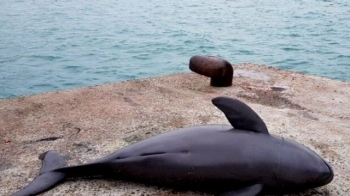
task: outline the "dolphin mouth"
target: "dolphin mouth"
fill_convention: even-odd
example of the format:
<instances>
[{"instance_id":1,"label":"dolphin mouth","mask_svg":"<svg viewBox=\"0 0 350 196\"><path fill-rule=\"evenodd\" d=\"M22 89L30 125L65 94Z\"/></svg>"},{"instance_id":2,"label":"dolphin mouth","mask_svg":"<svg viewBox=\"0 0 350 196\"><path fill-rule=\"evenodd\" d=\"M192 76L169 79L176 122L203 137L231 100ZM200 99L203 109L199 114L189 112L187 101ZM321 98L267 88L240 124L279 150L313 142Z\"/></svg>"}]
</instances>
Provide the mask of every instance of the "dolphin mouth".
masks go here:
<instances>
[{"instance_id":1,"label":"dolphin mouth","mask_svg":"<svg viewBox=\"0 0 350 196\"><path fill-rule=\"evenodd\" d=\"M323 161L328 168L329 169L329 173L326 177L322 179L322 182L325 184L327 184L333 180L334 174L332 168L327 162L323 160Z\"/></svg>"}]
</instances>

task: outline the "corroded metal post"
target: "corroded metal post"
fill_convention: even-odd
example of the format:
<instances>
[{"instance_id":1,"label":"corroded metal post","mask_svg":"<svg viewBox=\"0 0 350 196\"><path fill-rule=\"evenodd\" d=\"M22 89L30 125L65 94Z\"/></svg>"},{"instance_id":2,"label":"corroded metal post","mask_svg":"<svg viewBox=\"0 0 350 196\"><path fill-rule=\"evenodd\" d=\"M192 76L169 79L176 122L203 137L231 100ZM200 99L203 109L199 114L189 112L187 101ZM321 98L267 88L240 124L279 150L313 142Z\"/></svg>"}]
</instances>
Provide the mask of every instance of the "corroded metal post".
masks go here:
<instances>
[{"instance_id":1,"label":"corroded metal post","mask_svg":"<svg viewBox=\"0 0 350 196\"><path fill-rule=\"evenodd\" d=\"M232 66L228 61L212 56L201 56L197 55L190 58L189 67L192 71L197 73L211 78L210 84L211 86L222 87L232 86L233 72L234 72Z\"/></svg>"}]
</instances>

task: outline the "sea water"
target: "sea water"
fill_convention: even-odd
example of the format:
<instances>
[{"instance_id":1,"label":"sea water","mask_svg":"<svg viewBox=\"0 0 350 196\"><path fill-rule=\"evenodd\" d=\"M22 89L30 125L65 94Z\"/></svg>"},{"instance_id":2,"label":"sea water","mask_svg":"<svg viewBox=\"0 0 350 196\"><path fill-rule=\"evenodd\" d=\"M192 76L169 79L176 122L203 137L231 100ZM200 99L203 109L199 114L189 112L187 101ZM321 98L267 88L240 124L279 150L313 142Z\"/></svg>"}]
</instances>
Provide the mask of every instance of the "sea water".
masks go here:
<instances>
[{"instance_id":1,"label":"sea water","mask_svg":"<svg viewBox=\"0 0 350 196\"><path fill-rule=\"evenodd\" d=\"M0 0L0 98L8 98L39 93L61 89L65 89L125 80L189 71L188 64L190 57L194 55L214 55L224 58L234 64L246 62L268 65L344 81L350 81L350 1L346 0L190 0L183 1L167 0L117 0L113 1L101 0Z\"/></svg>"}]
</instances>

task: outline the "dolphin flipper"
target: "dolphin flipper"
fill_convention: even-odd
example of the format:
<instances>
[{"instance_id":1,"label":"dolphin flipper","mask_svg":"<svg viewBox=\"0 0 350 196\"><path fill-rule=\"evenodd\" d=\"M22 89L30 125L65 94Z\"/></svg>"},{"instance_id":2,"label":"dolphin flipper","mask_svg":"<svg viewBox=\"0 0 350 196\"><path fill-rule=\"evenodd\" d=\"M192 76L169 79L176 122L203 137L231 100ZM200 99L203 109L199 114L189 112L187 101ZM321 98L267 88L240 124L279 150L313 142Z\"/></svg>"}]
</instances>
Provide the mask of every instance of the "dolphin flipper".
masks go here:
<instances>
[{"instance_id":1,"label":"dolphin flipper","mask_svg":"<svg viewBox=\"0 0 350 196\"><path fill-rule=\"evenodd\" d=\"M36 195L41 193L55 186L65 179L66 175L67 174L60 172L56 171L52 171L60 167L65 166L67 165L62 155L61 155L56 152L52 151L48 151L40 155L39 157L42 161L42 168L41 168L39 176L38 176L31 182L25 187L21 190L13 194L12 196L23 196Z\"/></svg>"},{"instance_id":2,"label":"dolphin flipper","mask_svg":"<svg viewBox=\"0 0 350 196\"><path fill-rule=\"evenodd\" d=\"M263 189L263 185L261 184L256 184L249 186L239 189L227 192L220 194L220 196L255 196L259 194L262 190Z\"/></svg>"},{"instance_id":3,"label":"dolphin flipper","mask_svg":"<svg viewBox=\"0 0 350 196\"><path fill-rule=\"evenodd\" d=\"M213 99L212 98L212 103L222 111L225 115L229 121L232 126L236 129L246 130L256 132L268 134L268 131L266 126L262 119L247 105L244 103L236 99L232 99L227 97L217 97Z\"/></svg>"}]
</instances>

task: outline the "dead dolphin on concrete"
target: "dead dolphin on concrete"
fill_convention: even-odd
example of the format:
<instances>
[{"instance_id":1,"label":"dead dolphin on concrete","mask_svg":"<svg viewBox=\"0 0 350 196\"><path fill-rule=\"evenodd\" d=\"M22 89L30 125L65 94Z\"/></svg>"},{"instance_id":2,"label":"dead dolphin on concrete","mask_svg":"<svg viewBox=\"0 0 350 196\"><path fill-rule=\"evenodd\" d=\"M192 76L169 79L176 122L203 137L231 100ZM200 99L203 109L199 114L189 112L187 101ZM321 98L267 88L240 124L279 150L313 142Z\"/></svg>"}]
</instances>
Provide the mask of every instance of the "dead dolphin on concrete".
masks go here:
<instances>
[{"instance_id":1,"label":"dead dolphin on concrete","mask_svg":"<svg viewBox=\"0 0 350 196\"><path fill-rule=\"evenodd\" d=\"M39 175L23 189L13 194L14 196L35 195L50 189L68 178L97 176L101 177L122 179L150 184L167 186L176 188L206 191L226 195L239 195L250 196L267 193L276 193L280 194L300 191L325 185L333 180L333 171L327 162L310 149L298 143L282 137L269 134L266 125L258 115L248 106L241 101L225 97L217 97L212 100L213 104L223 111L232 126L226 125L204 125L180 129L162 134L139 142L121 149L106 157L90 163L76 166L67 166L63 156L51 150L39 156L42 161L42 167Z\"/></svg>"}]
</instances>

